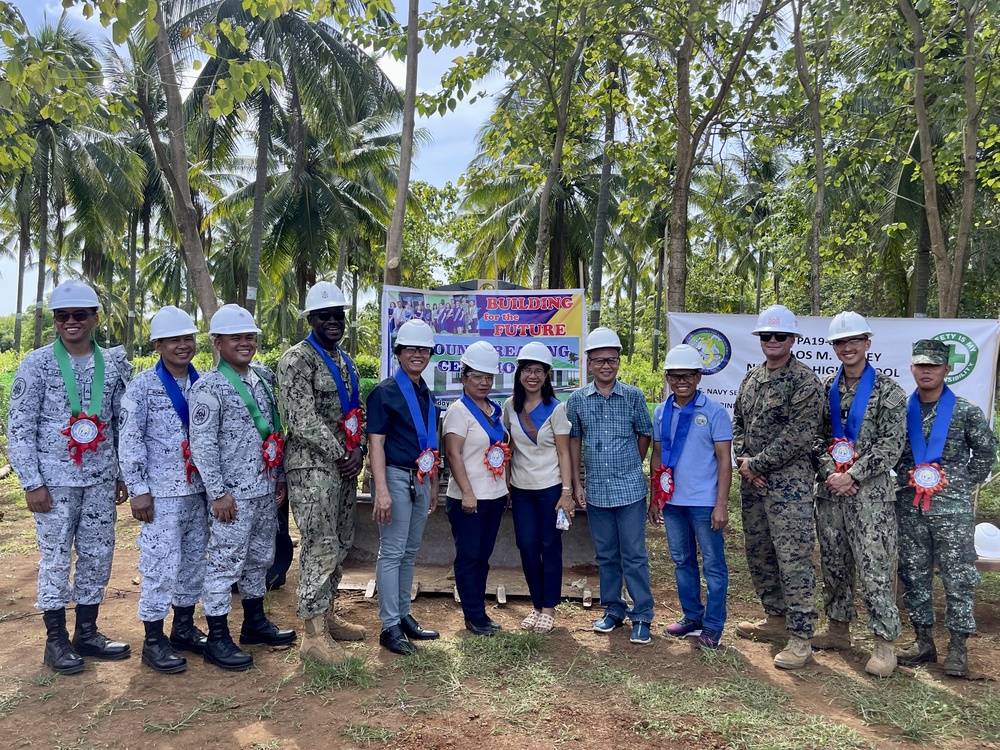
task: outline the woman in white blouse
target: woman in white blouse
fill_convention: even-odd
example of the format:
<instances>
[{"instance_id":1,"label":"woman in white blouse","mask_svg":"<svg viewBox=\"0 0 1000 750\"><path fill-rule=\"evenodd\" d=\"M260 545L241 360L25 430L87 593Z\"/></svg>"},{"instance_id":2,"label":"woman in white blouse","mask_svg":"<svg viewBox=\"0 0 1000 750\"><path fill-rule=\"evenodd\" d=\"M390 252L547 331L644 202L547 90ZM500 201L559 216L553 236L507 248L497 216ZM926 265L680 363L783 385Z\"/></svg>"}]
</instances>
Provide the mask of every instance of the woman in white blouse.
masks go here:
<instances>
[{"instance_id":1,"label":"woman in white blouse","mask_svg":"<svg viewBox=\"0 0 1000 750\"><path fill-rule=\"evenodd\" d=\"M515 536L534 609L520 625L525 629L548 634L554 627L556 606L560 600L562 584L562 533L556 526L558 511L562 510L569 519L574 511L569 443L570 423L565 412L565 406L556 399L551 381L552 354L542 342L534 341L524 346L518 354L513 396L504 405L503 420L511 435L512 449L510 472L511 495Z\"/></svg>"}]
</instances>

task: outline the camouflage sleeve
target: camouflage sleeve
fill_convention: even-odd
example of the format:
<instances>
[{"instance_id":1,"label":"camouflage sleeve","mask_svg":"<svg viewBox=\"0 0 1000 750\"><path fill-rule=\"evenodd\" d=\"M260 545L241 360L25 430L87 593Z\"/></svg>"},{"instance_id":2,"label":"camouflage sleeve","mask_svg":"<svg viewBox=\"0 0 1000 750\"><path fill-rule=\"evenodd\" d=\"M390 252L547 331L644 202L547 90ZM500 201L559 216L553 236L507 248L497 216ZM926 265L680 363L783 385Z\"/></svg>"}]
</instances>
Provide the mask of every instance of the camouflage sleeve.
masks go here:
<instances>
[{"instance_id":1,"label":"camouflage sleeve","mask_svg":"<svg viewBox=\"0 0 1000 750\"><path fill-rule=\"evenodd\" d=\"M206 387L200 388L200 381L191 388L189 403L191 417L190 422L189 435L192 458L203 481L208 499L213 500L223 496L227 492L223 475L220 445L221 407L218 397Z\"/></svg>"},{"instance_id":2,"label":"camouflage sleeve","mask_svg":"<svg viewBox=\"0 0 1000 750\"><path fill-rule=\"evenodd\" d=\"M18 368L11 390L8 417L8 433L7 438L9 460L24 490L34 490L44 485L39 466L37 446L37 426L40 416L42 399L45 387L39 376L39 369L33 359L26 359Z\"/></svg>"},{"instance_id":3,"label":"camouflage sleeve","mask_svg":"<svg viewBox=\"0 0 1000 750\"><path fill-rule=\"evenodd\" d=\"M126 389L118 408L119 461L120 471L129 491L130 496L134 497L150 492L146 469L148 462L144 438L148 399L141 382L133 380Z\"/></svg>"},{"instance_id":4,"label":"camouflage sleeve","mask_svg":"<svg viewBox=\"0 0 1000 750\"><path fill-rule=\"evenodd\" d=\"M829 446L832 439L832 428L829 405L829 399L830 389L837 386L835 381L823 384L822 389L823 400L821 406L821 412L817 430L813 442L813 463L816 469L818 481L822 482L831 476L836 470L836 464L829 453Z\"/></svg>"},{"instance_id":5,"label":"camouflage sleeve","mask_svg":"<svg viewBox=\"0 0 1000 750\"><path fill-rule=\"evenodd\" d=\"M781 468L800 456L810 455L815 434L818 428L822 409L823 393L819 380L811 374L793 386L787 422L764 449L755 455L749 462L748 469L756 475L766 474Z\"/></svg>"},{"instance_id":6,"label":"camouflage sleeve","mask_svg":"<svg viewBox=\"0 0 1000 750\"><path fill-rule=\"evenodd\" d=\"M120 461L121 439L119 425L123 399L128 376L131 371L131 365L124 358L124 353L122 353L122 364L116 363L120 377L114 380L114 387L111 394L112 416L111 424L118 463L117 478L121 482L124 478ZM123 369L126 364L128 369Z\"/></svg>"},{"instance_id":7,"label":"camouflage sleeve","mask_svg":"<svg viewBox=\"0 0 1000 750\"><path fill-rule=\"evenodd\" d=\"M903 451L906 438L906 401L905 394L899 386L894 383L885 387L876 406L875 423L875 439L869 448L858 456L848 472L859 483L875 476L887 473L897 464Z\"/></svg>"},{"instance_id":8,"label":"camouflage sleeve","mask_svg":"<svg viewBox=\"0 0 1000 750\"><path fill-rule=\"evenodd\" d=\"M733 412L733 436L732 445L734 458L746 456L745 438L746 430L742 407L742 398L744 390L747 386L749 376L745 376L743 381L740 386L734 405Z\"/></svg>"},{"instance_id":9,"label":"camouflage sleeve","mask_svg":"<svg viewBox=\"0 0 1000 750\"><path fill-rule=\"evenodd\" d=\"M980 407L970 403L966 411L965 430L966 440L971 450L971 455L968 467L969 479L974 483L981 483L986 479L993 467L996 460L997 439Z\"/></svg>"},{"instance_id":10,"label":"camouflage sleeve","mask_svg":"<svg viewBox=\"0 0 1000 750\"><path fill-rule=\"evenodd\" d=\"M329 458L331 462L339 460L345 453L342 442L336 438L318 412L311 382L311 374L306 371L291 357L283 356L279 362L277 370L277 377L281 412L288 432L293 435L295 440L307 445L314 451Z\"/></svg>"}]
</instances>

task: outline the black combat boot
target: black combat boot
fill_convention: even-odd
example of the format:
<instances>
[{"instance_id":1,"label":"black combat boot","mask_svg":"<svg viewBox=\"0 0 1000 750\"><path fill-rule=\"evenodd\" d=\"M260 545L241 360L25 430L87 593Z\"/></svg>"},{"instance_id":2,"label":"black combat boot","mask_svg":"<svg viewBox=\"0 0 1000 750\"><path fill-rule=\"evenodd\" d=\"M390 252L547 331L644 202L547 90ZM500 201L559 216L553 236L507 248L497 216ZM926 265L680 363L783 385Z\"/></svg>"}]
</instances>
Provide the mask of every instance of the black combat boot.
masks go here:
<instances>
[{"instance_id":1,"label":"black combat boot","mask_svg":"<svg viewBox=\"0 0 1000 750\"><path fill-rule=\"evenodd\" d=\"M143 664L162 674L172 674L184 671L187 665L186 659L176 652L163 632L163 620L144 622L145 634L141 659Z\"/></svg>"},{"instance_id":2,"label":"black combat boot","mask_svg":"<svg viewBox=\"0 0 1000 750\"><path fill-rule=\"evenodd\" d=\"M228 626L227 615L219 616L206 616L209 628L209 632L204 650L204 660L227 671L244 671L253 666L253 656L240 650L232 640Z\"/></svg>"},{"instance_id":3,"label":"black combat boot","mask_svg":"<svg viewBox=\"0 0 1000 750\"><path fill-rule=\"evenodd\" d=\"M951 676L962 677L968 676L967 634L953 631L952 630L948 648L947 656L944 662L943 667L946 674Z\"/></svg>"},{"instance_id":4,"label":"black combat boot","mask_svg":"<svg viewBox=\"0 0 1000 750\"><path fill-rule=\"evenodd\" d=\"M66 627L66 615L65 608L44 611L43 616L47 635L43 663L59 674L76 674L84 670L84 661L71 645Z\"/></svg>"},{"instance_id":5,"label":"black combat boot","mask_svg":"<svg viewBox=\"0 0 1000 750\"><path fill-rule=\"evenodd\" d=\"M91 605L77 604L76 609L76 623L73 641L73 646L80 655L89 656L111 661L129 658L130 654L130 646L126 643L111 640L98 631L96 623L100 606L96 604Z\"/></svg>"},{"instance_id":6,"label":"black combat boot","mask_svg":"<svg viewBox=\"0 0 1000 750\"><path fill-rule=\"evenodd\" d=\"M240 644L265 644L273 646L286 645L295 641L296 637L295 631L290 629L279 629L275 624L268 620L264 612L263 597L254 599L243 599L244 619L241 630L240 639Z\"/></svg>"},{"instance_id":7,"label":"black combat boot","mask_svg":"<svg viewBox=\"0 0 1000 750\"><path fill-rule=\"evenodd\" d=\"M186 650L198 654L203 654L207 640L207 635L195 626L193 618L195 606L181 607L174 605L174 614L172 626L169 638L170 643L178 650Z\"/></svg>"},{"instance_id":8,"label":"black combat boot","mask_svg":"<svg viewBox=\"0 0 1000 750\"><path fill-rule=\"evenodd\" d=\"M933 637L933 625L927 625L913 624L917 639L908 648L900 652L897 656L898 664L904 666L916 666L927 663L935 663L937 659L937 653Z\"/></svg>"}]
</instances>

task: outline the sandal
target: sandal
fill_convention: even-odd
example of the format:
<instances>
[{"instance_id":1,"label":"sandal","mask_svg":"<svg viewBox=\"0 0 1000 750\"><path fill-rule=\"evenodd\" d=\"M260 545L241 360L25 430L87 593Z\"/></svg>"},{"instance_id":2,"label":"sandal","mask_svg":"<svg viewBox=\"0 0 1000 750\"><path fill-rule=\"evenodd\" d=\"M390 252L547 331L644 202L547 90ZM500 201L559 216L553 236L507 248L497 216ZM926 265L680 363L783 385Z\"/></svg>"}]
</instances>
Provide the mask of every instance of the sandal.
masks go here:
<instances>
[{"instance_id":1,"label":"sandal","mask_svg":"<svg viewBox=\"0 0 1000 750\"><path fill-rule=\"evenodd\" d=\"M541 614L540 610L533 610L522 622L520 627L525 630L533 630L535 627Z\"/></svg>"},{"instance_id":2,"label":"sandal","mask_svg":"<svg viewBox=\"0 0 1000 750\"><path fill-rule=\"evenodd\" d=\"M553 615L540 612L532 632L543 634L549 634L554 628L555 619Z\"/></svg>"}]
</instances>

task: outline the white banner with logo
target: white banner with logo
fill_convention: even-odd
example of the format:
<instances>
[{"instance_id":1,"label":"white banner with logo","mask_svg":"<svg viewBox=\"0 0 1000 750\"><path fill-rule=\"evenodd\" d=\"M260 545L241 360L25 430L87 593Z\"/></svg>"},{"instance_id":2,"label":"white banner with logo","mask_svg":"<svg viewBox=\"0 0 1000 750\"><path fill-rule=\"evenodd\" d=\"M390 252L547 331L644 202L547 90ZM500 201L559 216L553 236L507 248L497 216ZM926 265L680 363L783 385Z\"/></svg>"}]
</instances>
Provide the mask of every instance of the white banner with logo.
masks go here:
<instances>
[{"instance_id":1,"label":"white banner with logo","mask_svg":"<svg viewBox=\"0 0 1000 750\"><path fill-rule=\"evenodd\" d=\"M874 333L868 359L877 370L895 379L909 395L915 387L909 368L912 343L920 339L931 338L943 341L950 346L952 370L945 381L953 391L982 407L989 419L992 415L1000 322L995 320L916 318L866 318ZM701 389L732 412L739 386L747 371L764 360L759 341L751 332L756 324L757 316L693 313L672 313L667 317L670 346L686 343L696 347L702 354L705 366ZM826 338L831 318L799 316L797 320L800 338L793 349L793 355L812 368L820 378L837 372L840 363Z\"/></svg>"}]
</instances>

